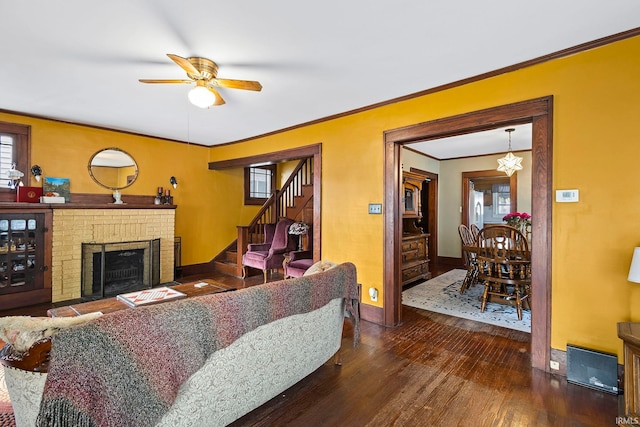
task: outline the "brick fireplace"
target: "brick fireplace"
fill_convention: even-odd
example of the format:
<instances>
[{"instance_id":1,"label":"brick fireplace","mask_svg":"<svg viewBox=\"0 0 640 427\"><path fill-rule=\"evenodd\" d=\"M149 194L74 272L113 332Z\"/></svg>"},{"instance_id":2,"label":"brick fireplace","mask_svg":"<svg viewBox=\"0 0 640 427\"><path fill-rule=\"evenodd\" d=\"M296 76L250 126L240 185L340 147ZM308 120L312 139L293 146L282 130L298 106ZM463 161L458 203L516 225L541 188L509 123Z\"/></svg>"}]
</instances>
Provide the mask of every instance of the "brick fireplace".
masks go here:
<instances>
[{"instance_id":1,"label":"brick fireplace","mask_svg":"<svg viewBox=\"0 0 640 427\"><path fill-rule=\"evenodd\" d=\"M82 243L82 300L92 300L113 297L121 294L150 288L160 284L159 278L160 258L160 239L151 240L109 243Z\"/></svg>"},{"instance_id":2,"label":"brick fireplace","mask_svg":"<svg viewBox=\"0 0 640 427\"><path fill-rule=\"evenodd\" d=\"M175 209L105 209L81 208L79 209L55 209L53 213L52 242L52 261L51 265L52 281L52 301L57 302L81 298L82 243L110 243L131 241L160 239L160 284L174 280L174 255Z\"/></svg>"}]
</instances>

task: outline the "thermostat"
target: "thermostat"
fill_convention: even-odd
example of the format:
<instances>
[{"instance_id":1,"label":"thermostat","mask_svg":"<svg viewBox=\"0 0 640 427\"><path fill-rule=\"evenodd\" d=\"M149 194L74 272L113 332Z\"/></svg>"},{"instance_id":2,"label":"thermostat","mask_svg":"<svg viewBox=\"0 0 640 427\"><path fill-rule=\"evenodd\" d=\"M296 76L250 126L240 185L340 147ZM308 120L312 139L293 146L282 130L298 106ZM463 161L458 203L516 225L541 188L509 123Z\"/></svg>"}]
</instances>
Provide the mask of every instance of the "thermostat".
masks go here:
<instances>
[{"instance_id":1,"label":"thermostat","mask_svg":"<svg viewBox=\"0 0 640 427\"><path fill-rule=\"evenodd\" d=\"M556 190L556 202L578 202L579 200L579 190L577 189L570 189L568 190Z\"/></svg>"}]
</instances>

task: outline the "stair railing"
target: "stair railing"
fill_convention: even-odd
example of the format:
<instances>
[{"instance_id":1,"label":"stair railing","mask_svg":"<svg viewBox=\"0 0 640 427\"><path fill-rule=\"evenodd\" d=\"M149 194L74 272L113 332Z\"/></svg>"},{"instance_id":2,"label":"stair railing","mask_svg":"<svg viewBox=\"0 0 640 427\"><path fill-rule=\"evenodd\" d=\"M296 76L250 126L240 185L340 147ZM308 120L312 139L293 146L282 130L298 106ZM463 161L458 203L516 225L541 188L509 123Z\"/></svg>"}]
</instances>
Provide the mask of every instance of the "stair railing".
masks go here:
<instances>
[{"instance_id":1,"label":"stair railing","mask_svg":"<svg viewBox=\"0 0 640 427\"><path fill-rule=\"evenodd\" d=\"M303 185L313 185L313 158L302 159L294 169L287 180L282 186L281 190L276 190L257 213L253 220L247 226L237 226L238 231L237 246L237 275L240 276L242 268L242 255L246 252L248 244L253 243L262 243L264 239L265 224L274 223L282 216L286 214L288 207L294 206L294 201L296 196L301 196Z\"/></svg>"}]
</instances>

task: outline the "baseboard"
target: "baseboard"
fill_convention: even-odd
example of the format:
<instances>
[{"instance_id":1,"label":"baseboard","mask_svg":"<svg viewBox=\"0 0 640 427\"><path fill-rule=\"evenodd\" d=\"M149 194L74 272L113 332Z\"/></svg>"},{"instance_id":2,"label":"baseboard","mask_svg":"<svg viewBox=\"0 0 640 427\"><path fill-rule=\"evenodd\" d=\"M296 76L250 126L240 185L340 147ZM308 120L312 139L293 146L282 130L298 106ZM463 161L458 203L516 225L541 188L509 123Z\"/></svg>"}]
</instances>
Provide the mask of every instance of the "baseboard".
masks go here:
<instances>
[{"instance_id":1,"label":"baseboard","mask_svg":"<svg viewBox=\"0 0 640 427\"><path fill-rule=\"evenodd\" d=\"M362 303L360 305L360 316L361 320L365 320L380 325L384 325L384 312L383 308Z\"/></svg>"},{"instance_id":2,"label":"baseboard","mask_svg":"<svg viewBox=\"0 0 640 427\"><path fill-rule=\"evenodd\" d=\"M209 262L205 263L186 265L182 265L181 270L182 276L189 276L202 274L213 273L214 271L213 263Z\"/></svg>"},{"instance_id":3,"label":"baseboard","mask_svg":"<svg viewBox=\"0 0 640 427\"><path fill-rule=\"evenodd\" d=\"M462 258L448 257L439 256L438 255L437 260L438 265L442 265L453 266L459 267L464 265Z\"/></svg>"},{"instance_id":4,"label":"baseboard","mask_svg":"<svg viewBox=\"0 0 640 427\"><path fill-rule=\"evenodd\" d=\"M558 370L549 368L550 373L561 375L566 377L567 373L566 364L567 359L566 355L566 351L558 350L552 348L550 354L550 363L557 362L558 364Z\"/></svg>"}]
</instances>

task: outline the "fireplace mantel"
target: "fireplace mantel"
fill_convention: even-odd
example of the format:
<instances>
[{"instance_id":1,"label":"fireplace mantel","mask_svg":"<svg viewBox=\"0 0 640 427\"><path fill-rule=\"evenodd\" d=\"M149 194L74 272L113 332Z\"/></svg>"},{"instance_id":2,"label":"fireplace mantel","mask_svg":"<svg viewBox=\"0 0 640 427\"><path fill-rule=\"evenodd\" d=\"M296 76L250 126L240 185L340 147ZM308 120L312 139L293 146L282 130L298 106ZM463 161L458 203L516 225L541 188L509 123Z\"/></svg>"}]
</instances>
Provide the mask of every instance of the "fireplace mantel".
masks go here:
<instances>
[{"instance_id":1,"label":"fireplace mantel","mask_svg":"<svg viewBox=\"0 0 640 427\"><path fill-rule=\"evenodd\" d=\"M126 210L131 209L175 210L178 206L174 205L157 205L151 204L129 203L118 204L110 203L97 204L89 203L34 203L12 202L0 202L0 209L5 210L24 210L28 209L39 210L89 209L98 209L103 210L122 209Z\"/></svg>"},{"instance_id":2,"label":"fireplace mantel","mask_svg":"<svg viewBox=\"0 0 640 427\"><path fill-rule=\"evenodd\" d=\"M72 203L62 203L58 204L54 203L31 203L7 201L7 193L1 193L0 202L0 209L176 209L177 205L154 205L155 196L122 194L122 198L123 204L113 204L114 199L111 194L78 193L72 193L70 197ZM15 193L9 197L15 200Z\"/></svg>"}]
</instances>

